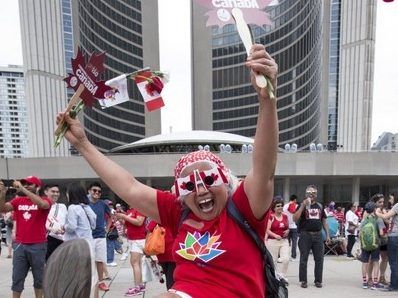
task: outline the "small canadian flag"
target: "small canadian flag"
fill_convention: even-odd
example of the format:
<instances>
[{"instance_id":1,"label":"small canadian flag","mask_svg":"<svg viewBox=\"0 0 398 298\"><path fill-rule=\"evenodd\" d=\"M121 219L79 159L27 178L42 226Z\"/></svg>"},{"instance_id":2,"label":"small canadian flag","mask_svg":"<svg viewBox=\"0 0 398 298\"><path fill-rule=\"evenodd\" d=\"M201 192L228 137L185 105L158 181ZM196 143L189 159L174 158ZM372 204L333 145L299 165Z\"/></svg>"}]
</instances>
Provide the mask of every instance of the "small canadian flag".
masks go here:
<instances>
[{"instance_id":1,"label":"small canadian flag","mask_svg":"<svg viewBox=\"0 0 398 298\"><path fill-rule=\"evenodd\" d=\"M144 71L137 73L133 78L137 85L149 112L160 108L164 106L164 103L160 93L163 87L163 84L159 77L152 75L151 71Z\"/></svg>"}]
</instances>

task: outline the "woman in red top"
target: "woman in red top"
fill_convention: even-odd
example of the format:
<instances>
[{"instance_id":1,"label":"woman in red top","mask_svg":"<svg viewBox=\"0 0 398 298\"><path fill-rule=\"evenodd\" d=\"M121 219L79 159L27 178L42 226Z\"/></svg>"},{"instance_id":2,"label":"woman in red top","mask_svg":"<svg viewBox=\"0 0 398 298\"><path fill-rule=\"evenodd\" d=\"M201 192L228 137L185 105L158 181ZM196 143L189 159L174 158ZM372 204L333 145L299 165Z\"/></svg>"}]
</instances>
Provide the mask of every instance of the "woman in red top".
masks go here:
<instances>
[{"instance_id":1,"label":"woman in red top","mask_svg":"<svg viewBox=\"0 0 398 298\"><path fill-rule=\"evenodd\" d=\"M141 260L143 256L143 249L145 245L146 231L144 223L146 217L140 213L136 210L132 208L127 210L126 214L120 213L116 213L115 216L118 219L123 219L125 224L126 232L126 236L128 240L129 249L130 253L130 263L133 270L134 280L134 286L129 288L125 294L125 296L132 296L137 295L144 291L145 291L145 283L142 282L142 275Z\"/></svg>"},{"instance_id":2,"label":"woman in red top","mask_svg":"<svg viewBox=\"0 0 398 298\"><path fill-rule=\"evenodd\" d=\"M273 214L269 218L266 231L268 239L266 245L271 254L272 255L277 272L287 281L286 277L288 268L289 260L289 240L288 242L289 226L288 219L287 215L283 213L283 197L276 197L273 202L272 207ZM278 263L281 263L281 268L278 268Z\"/></svg>"},{"instance_id":3,"label":"woman in red top","mask_svg":"<svg viewBox=\"0 0 398 298\"><path fill-rule=\"evenodd\" d=\"M180 158L174 170L176 194L154 189L137 180L131 173L132 169L126 170L99 151L88 139L78 119L74 119L67 113L58 113L57 118L58 125L64 118L69 128L64 137L73 145L114 193L139 211L169 229L174 237L173 256L176 262L176 268L174 272L174 285L164 297L204 297L208 298L219 297L264 297L266 289L262 254L251 237L228 214L226 208L228 199L233 200L238 209L257 233L263 237L265 233L266 214L272 202L278 142L278 128L276 100L262 83L260 88L255 81L262 81L262 76L268 76L268 87L276 91L278 66L265 49L264 45L256 44L251 47L246 64L251 74L251 82L258 96L258 113L251 168L243 181L237 181L228 168L218 156L208 151L202 150L191 152ZM180 222L184 210L189 211L186 218Z\"/></svg>"}]
</instances>

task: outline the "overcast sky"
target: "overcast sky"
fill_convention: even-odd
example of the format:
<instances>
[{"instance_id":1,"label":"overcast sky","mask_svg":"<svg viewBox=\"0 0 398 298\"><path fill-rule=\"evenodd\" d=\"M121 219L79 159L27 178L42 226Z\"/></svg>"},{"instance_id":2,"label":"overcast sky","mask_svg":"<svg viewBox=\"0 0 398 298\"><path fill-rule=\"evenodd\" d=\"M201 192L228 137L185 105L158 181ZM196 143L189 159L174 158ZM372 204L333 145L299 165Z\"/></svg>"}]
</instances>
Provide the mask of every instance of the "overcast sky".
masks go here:
<instances>
[{"instance_id":1,"label":"overcast sky","mask_svg":"<svg viewBox=\"0 0 398 298\"><path fill-rule=\"evenodd\" d=\"M160 69L170 73L170 81L165 88L163 94L166 105L162 110L162 133L169 132L171 126L173 131L185 131L191 129L190 92L190 51L189 46L190 38L189 1L185 0L173 0L173 5L170 5L171 0L159 0L160 59L161 63ZM398 104L398 40L395 33L398 28L398 0L388 4L379 0L377 11L377 23L373 108L372 141L373 143L383 131L398 133L398 122L397 118ZM0 11L0 65L15 64L22 64L22 56L18 9L18 0L9 0ZM178 13L174 10L179 7Z\"/></svg>"}]
</instances>

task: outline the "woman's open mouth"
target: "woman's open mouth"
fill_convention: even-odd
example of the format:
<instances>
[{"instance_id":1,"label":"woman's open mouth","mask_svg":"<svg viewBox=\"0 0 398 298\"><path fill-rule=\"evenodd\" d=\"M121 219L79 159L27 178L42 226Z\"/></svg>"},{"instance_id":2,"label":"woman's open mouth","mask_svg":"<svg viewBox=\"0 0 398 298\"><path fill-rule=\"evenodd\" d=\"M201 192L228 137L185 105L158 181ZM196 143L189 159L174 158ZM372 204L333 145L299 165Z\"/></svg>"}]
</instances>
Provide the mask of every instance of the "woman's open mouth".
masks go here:
<instances>
[{"instance_id":1,"label":"woman's open mouth","mask_svg":"<svg viewBox=\"0 0 398 298\"><path fill-rule=\"evenodd\" d=\"M201 211L205 213L211 212L213 210L214 204L214 199L210 198L206 198L208 199L203 199L198 202L198 205Z\"/></svg>"}]
</instances>

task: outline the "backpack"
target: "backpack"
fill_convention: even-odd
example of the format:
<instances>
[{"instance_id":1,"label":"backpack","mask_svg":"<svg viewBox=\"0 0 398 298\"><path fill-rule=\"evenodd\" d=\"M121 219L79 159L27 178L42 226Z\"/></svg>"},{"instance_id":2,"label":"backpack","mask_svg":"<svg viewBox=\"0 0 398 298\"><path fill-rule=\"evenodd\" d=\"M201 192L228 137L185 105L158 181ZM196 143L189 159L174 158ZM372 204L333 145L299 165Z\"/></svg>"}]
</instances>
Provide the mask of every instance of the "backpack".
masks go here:
<instances>
[{"instance_id":1,"label":"backpack","mask_svg":"<svg viewBox=\"0 0 398 298\"><path fill-rule=\"evenodd\" d=\"M377 249L379 247L380 243L380 238L379 236L377 223L375 218L374 217L369 215L365 218L361 228L360 237L360 239L361 249L367 251L373 251Z\"/></svg>"}]
</instances>

